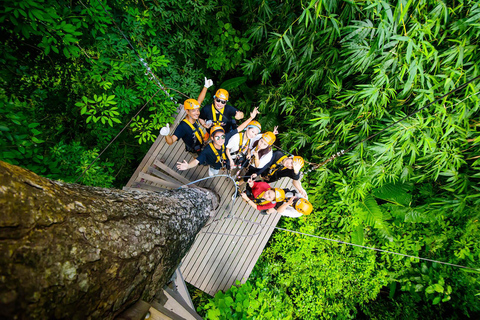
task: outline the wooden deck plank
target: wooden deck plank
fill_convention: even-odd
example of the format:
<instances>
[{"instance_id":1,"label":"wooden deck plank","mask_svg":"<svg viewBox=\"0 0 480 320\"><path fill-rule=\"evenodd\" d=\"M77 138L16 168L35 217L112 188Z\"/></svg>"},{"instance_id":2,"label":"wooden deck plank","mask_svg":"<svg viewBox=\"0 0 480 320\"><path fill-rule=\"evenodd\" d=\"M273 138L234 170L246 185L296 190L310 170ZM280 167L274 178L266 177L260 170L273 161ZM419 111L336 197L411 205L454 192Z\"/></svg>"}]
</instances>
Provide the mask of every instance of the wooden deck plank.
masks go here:
<instances>
[{"instance_id":1,"label":"wooden deck plank","mask_svg":"<svg viewBox=\"0 0 480 320\"><path fill-rule=\"evenodd\" d=\"M216 287L220 287L226 290L227 283L229 283L230 279L241 281L244 277L238 277L240 268L245 264L256 263L256 261L251 262L249 255L252 251L259 250L263 250L263 247L259 249L259 245L263 239L264 235L263 231L263 227L252 223L244 222L246 233L250 235L249 237L238 239L236 245L231 253L230 259L225 259L223 268L219 268L218 273L212 278L211 282L206 289L210 290ZM261 223L264 219L264 216L259 215L258 211L254 210L253 215L248 220ZM229 270L229 272L225 272L224 270Z\"/></svg>"},{"instance_id":2,"label":"wooden deck plank","mask_svg":"<svg viewBox=\"0 0 480 320\"><path fill-rule=\"evenodd\" d=\"M185 278L194 281L197 279L195 275L200 276L210 256L209 252L211 251L215 242L214 235L202 233L197 238L194 245L190 251L191 255L188 263L183 265L182 272ZM222 221L215 222L203 229L204 230L210 232L222 232L220 231L228 221L226 220L220 220ZM215 219L220 219L228 216L229 212L222 210L218 210ZM212 179L211 183L219 185L217 181L221 179L225 181L220 186L224 185L228 186L229 179L222 177ZM220 204L220 208L225 208L226 204L232 200L223 195L222 200ZM192 278L191 271L192 268L196 268L193 273L194 275ZM200 258L202 262L197 263ZM231 182L233 188L233 183Z\"/></svg>"},{"instance_id":3,"label":"wooden deck plank","mask_svg":"<svg viewBox=\"0 0 480 320\"><path fill-rule=\"evenodd\" d=\"M140 172L139 174L139 178L152 182L157 185L162 186L173 188L180 188L182 185L179 183L171 182L154 176L146 173Z\"/></svg>"},{"instance_id":4,"label":"wooden deck plank","mask_svg":"<svg viewBox=\"0 0 480 320\"><path fill-rule=\"evenodd\" d=\"M155 159L154 164L156 166L170 175L177 180L185 184L187 184L191 182L161 162Z\"/></svg>"},{"instance_id":5,"label":"wooden deck plank","mask_svg":"<svg viewBox=\"0 0 480 320\"><path fill-rule=\"evenodd\" d=\"M238 263L232 273L234 275L236 271L239 274L244 274L244 279L240 282L244 283L248 278L258 258L263 251L263 249L268 241L274 229L268 227L264 227L259 237L260 243L257 243L258 248L263 248L260 250L250 250L248 255L243 264ZM281 217L281 214L273 214L275 215L265 216L260 219L260 223L264 224L268 226L276 226ZM285 178L271 185L274 187L284 188L288 186L290 179ZM241 280L239 279L234 279L230 278L230 279L223 282L221 286L228 288L235 283L235 280Z\"/></svg>"},{"instance_id":6,"label":"wooden deck plank","mask_svg":"<svg viewBox=\"0 0 480 320\"><path fill-rule=\"evenodd\" d=\"M237 246L231 254L232 259L224 259L224 263L223 267L219 269L221 273L216 275L213 280L213 284L211 283L212 288L219 287L226 288L230 286L230 282L234 284L236 280L243 280L234 277L235 274L239 274L244 265L256 264L257 259L253 259L252 252L260 251L260 254L263 250L262 242L263 244L266 236L268 239L273 230L266 231L264 227L251 223L250 224L251 226L249 230L249 234L254 234L259 232L261 233L255 236L255 241L247 239L239 239ZM281 216L276 214L274 215L265 216L258 214L260 213L252 208L253 214L248 220L268 225L272 224L276 225ZM238 247L242 248L243 252L243 256L238 251ZM283 182L280 186L277 184L271 184L275 187L283 187ZM232 270L232 272L228 273L223 272L223 270ZM211 289L207 285L206 290Z\"/></svg>"},{"instance_id":7,"label":"wooden deck plank","mask_svg":"<svg viewBox=\"0 0 480 320\"><path fill-rule=\"evenodd\" d=\"M243 252L245 249L244 244L247 242L256 242L258 235L245 237L239 237L230 235L228 236L222 236L224 243L223 247L218 248L218 253L214 254L217 258L213 264L216 266L209 276L206 276L201 284L202 288L205 288L205 291L211 294L214 287L215 289L215 283L219 283L218 279L228 266L230 266L233 260L242 259L243 257ZM254 225L240 220L232 219L230 222L230 228L227 233L238 235L252 235L256 232L254 230ZM239 217L250 220L258 213L240 199L237 199L236 204L238 206L237 215Z\"/></svg>"}]
</instances>

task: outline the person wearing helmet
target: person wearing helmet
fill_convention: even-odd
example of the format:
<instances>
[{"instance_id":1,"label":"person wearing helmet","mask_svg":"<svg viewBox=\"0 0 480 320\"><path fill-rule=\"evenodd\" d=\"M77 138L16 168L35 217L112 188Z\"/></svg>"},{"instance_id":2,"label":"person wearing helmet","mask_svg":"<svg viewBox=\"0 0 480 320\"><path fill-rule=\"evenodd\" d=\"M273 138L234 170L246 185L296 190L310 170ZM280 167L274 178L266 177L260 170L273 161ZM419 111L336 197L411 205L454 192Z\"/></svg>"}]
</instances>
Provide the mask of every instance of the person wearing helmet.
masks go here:
<instances>
[{"instance_id":1,"label":"person wearing helmet","mask_svg":"<svg viewBox=\"0 0 480 320\"><path fill-rule=\"evenodd\" d=\"M269 164L262 169L257 172L257 175L261 175L262 179L268 183L272 183L279 180L284 177L291 178L294 186L304 198L308 198L306 191L303 188L300 181L300 170L304 165L304 161L302 157L298 156L289 156L281 151L275 151Z\"/></svg>"},{"instance_id":2,"label":"person wearing helmet","mask_svg":"<svg viewBox=\"0 0 480 320\"><path fill-rule=\"evenodd\" d=\"M182 139L185 145L185 150L194 153L198 155L202 150L203 146L208 139L208 134L202 130L202 126L199 122L200 110L201 107L199 101L194 99L187 99L184 103L184 109L186 113L186 116L179 124L172 135L169 135L170 129L169 124L160 130L160 134L165 136L166 144L171 145L179 139ZM213 80L205 78L205 85L200 94L198 99L205 95L208 88L213 85Z\"/></svg>"},{"instance_id":3,"label":"person wearing helmet","mask_svg":"<svg viewBox=\"0 0 480 320\"><path fill-rule=\"evenodd\" d=\"M273 132L268 132L260 134L255 137L251 147L247 152L247 157L250 161L250 165L246 174L244 178L238 182L238 185L242 185L244 181L246 181L250 175L255 174L269 164L272 158L273 153L272 150L272 146L276 139L276 134L278 134L277 127L275 127Z\"/></svg>"},{"instance_id":4,"label":"person wearing helmet","mask_svg":"<svg viewBox=\"0 0 480 320\"><path fill-rule=\"evenodd\" d=\"M245 201L252 207L260 211L273 210L277 202L285 201L285 194L284 190L277 188L271 188L269 184L265 182L256 182L252 180L254 179L249 179L246 189L241 195L244 201Z\"/></svg>"},{"instance_id":5,"label":"person wearing helmet","mask_svg":"<svg viewBox=\"0 0 480 320\"><path fill-rule=\"evenodd\" d=\"M261 132L261 125L258 121L252 120L254 121L249 122L247 127L244 132L238 132L237 134L233 135L226 146L227 150L227 156L230 162L232 169L236 162L236 164L241 167L248 163L246 156L248 151L251 147L253 143L254 138Z\"/></svg>"},{"instance_id":6,"label":"person wearing helmet","mask_svg":"<svg viewBox=\"0 0 480 320\"><path fill-rule=\"evenodd\" d=\"M236 120L244 119L244 114L240 111L231 105L227 104L229 98L229 94L227 90L223 89L218 89L214 97L213 105L207 105L201 109L200 117L200 122L205 128L209 128L213 125L221 125L227 133L236 128ZM199 102L202 103L204 98L199 96Z\"/></svg>"},{"instance_id":7,"label":"person wearing helmet","mask_svg":"<svg viewBox=\"0 0 480 320\"><path fill-rule=\"evenodd\" d=\"M287 201L283 200L283 201L276 202L274 209L283 216L291 217L296 218L300 217L304 215L309 215L313 211L313 207L311 203L307 199L295 196L296 192L291 190L285 189L285 198L289 198Z\"/></svg>"},{"instance_id":8,"label":"person wearing helmet","mask_svg":"<svg viewBox=\"0 0 480 320\"><path fill-rule=\"evenodd\" d=\"M230 169L230 163L226 154L226 148L225 144L229 141L232 136L238 133L237 129L234 130L226 134L224 128L218 125L215 125L210 128L210 135L212 142L207 145L197 158L188 163L184 160L183 162L177 162L177 170L186 170L195 167L200 164L201 165L209 165L209 176L213 176L218 174L219 170L223 168ZM238 129L244 130L250 122L254 119L258 112L258 108L255 108L251 114L249 119L241 124Z\"/></svg>"}]
</instances>

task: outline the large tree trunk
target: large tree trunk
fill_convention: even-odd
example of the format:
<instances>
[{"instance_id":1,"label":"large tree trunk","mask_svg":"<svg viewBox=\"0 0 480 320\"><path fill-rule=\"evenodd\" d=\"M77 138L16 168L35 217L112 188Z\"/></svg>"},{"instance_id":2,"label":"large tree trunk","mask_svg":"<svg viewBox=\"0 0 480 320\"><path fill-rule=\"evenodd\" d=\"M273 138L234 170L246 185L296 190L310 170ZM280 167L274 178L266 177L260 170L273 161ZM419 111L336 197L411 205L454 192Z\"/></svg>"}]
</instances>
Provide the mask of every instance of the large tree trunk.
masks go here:
<instances>
[{"instance_id":1,"label":"large tree trunk","mask_svg":"<svg viewBox=\"0 0 480 320\"><path fill-rule=\"evenodd\" d=\"M24 319L40 319L57 318L78 319L95 318L110 319L140 298L149 302L171 276L193 241L195 236L208 219L212 209L212 195L197 189L184 189L159 193L128 192L77 185L48 180L21 168L0 162L0 317Z\"/></svg>"}]
</instances>

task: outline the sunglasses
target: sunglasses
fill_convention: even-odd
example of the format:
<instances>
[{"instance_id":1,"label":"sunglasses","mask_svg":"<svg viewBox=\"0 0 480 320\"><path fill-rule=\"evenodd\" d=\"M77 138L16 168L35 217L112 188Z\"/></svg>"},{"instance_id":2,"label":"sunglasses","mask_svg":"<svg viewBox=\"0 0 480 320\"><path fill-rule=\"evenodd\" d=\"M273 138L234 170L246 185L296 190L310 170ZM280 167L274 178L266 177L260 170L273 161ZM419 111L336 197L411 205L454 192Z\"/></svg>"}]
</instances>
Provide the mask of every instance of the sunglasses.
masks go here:
<instances>
[{"instance_id":1,"label":"sunglasses","mask_svg":"<svg viewBox=\"0 0 480 320\"><path fill-rule=\"evenodd\" d=\"M218 135L213 138L218 141L218 140L223 139L225 139L225 135Z\"/></svg>"},{"instance_id":2,"label":"sunglasses","mask_svg":"<svg viewBox=\"0 0 480 320\"><path fill-rule=\"evenodd\" d=\"M225 105L227 101L216 98L215 97L216 102L220 103Z\"/></svg>"}]
</instances>

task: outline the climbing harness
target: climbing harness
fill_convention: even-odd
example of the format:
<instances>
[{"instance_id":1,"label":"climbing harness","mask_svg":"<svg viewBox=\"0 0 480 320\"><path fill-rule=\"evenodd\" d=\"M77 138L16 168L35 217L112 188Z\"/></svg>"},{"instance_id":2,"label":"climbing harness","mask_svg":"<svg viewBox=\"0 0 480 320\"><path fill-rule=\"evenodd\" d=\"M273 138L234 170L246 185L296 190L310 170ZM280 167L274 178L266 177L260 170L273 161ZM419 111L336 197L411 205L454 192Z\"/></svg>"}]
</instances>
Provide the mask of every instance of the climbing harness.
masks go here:
<instances>
[{"instance_id":1,"label":"climbing harness","mask_svg":"<svg viewBox=\"0 0 480 320\"><path fill-rule=\"evenodd\" d=\"M186 120L188 119L183 119L183 123L184 121L192 130L197 140L203 145L204 143L204 138L205 134L201 128L201 127L197 120L193 125L190 121Z\"/></svg>"},{"instance_id":2,"label":"climbing harness","mask_svg":"<svg viewBox=\"0 0 480 320\"><path fill-rule=\"evenodd\" d=\"M281 164L283 161L289 157L288 155L284 155L279 159L271 166L267 175L267 176L271 177L272 176L279 170L281 171L287 169L286 167Z\"/></svg>"},{"instance_id":3,"label":"climbing harness","mask_svg":"<svg viewBox=\"0 0 480 320\"><path fill-rule=\"evenodd\" d=\"M222 169L224 166L224 164L226 160L225 150L225 146L223 145L222 144L221 155L218 152L218 151L213 144L213 142L209 144L209 145L213 152L216 156L216 162L214 163L221 163L222 165Z\"/></svg>"},{"instance_id":4,"label":"climbing harness","mask_svg":"<svg viewBox=\"0 0 480 320\"><path fill-rule=\"evenodd\" d=\"M223 118L224 114L220 111L215 108L214 104L211 105L213 121L214 124L218 124L222 123ZM219 114L218 121L217 118L217 112ZM226 115L225 117L227 118Z\"/></svg>"}]
</instances>

